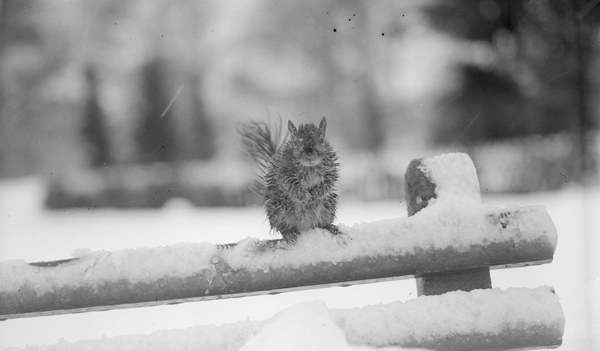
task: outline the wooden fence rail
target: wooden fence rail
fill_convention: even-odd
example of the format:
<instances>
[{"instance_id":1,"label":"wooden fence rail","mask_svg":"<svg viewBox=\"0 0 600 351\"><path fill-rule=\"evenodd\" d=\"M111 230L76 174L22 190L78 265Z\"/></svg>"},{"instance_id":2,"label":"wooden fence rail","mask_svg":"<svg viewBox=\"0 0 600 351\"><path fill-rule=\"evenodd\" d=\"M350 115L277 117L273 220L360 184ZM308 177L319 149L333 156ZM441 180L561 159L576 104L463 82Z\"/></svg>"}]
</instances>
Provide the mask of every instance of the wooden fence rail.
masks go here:
<instances>
[{"instance_id":1,"label":"wooden fence rail","mask_svg":"<svg viewBox=\"0 0 600 351\"><path fill-rule=\"evenodd\" d=\"M340 227L344 234L337 237L319 229L304 233L294 246L278 240L262 241L247 239L235 244L219 245L191 243L158 248L144 248L111 252L87 252L74 258L51 262L27 263L19 260L0 263L0 319L5 319L156 305L284 292L294 290L369 283L387 280L417 277L419 295L440 295L455 290L491 289L489 269L508 268L548 263L552 261L557 242L556 230L545 208L538 206L498 208L481 203L476 172L470 159L465 154L451 154L413 161L406 172L408 210L410 216ZM442 337L422 343L396 340L390 344L397 345L453 349L452 345L465 349L544 347L560 345L564 323L560 306L557 302L551 306L560 317L548 324L527 325L508 330L499 338L486 339L485 333L457 333L452 340ZM519 341L502 343L507 337Z\"/></svg>"}]
</instances>

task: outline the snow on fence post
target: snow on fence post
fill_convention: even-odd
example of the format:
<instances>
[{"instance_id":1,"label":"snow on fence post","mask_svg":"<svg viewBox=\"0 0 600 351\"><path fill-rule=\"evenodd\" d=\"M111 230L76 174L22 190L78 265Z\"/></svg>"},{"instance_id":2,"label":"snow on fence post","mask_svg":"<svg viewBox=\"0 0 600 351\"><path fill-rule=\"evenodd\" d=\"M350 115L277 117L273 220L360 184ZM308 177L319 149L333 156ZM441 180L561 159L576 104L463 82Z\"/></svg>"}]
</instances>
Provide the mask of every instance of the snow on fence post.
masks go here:
<instances>
[{"instance_id":1,"label":"snow on fence post","mask_svg":"<svg viewBox=\"0 0 600 351\"><path fill-rule=\"evenodd\" d=\"M412 159L405 173L405 188L408 216L412 216L428 206L429 202L440 196L447 196L464 197L469 200L475 201L480 200L479 183L475 168L471 160L466 154L455 154L443 155L427 159ZM439 295L449 291L461 290L468 291L475 289L491 289L490 267L479 267L448 272L424 273L416 277L418 295ZM457 162L462 164L461 170L464 174L444 174L451 168L445 167L435 167L436 162ZM436 183L436 179L443 179L446 183L443 189L439 189ZM427 166L433 163L433 167Z\"/></svg>"}]
</instances>

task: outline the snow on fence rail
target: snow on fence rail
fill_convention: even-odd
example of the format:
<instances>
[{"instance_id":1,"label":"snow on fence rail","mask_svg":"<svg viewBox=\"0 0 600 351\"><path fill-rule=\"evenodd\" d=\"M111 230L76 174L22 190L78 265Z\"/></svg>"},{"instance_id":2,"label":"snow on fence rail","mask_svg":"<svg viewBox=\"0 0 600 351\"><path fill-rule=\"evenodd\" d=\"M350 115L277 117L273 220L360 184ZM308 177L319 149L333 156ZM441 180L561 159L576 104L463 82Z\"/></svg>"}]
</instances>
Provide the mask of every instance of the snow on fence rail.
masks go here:
<instances>
[{"instance_id":1,"label":"snow on fence rail","mask_svg":"<svg viewBox=\"0 0 600 351\"><path fill-rule=\"evenodd\" d=\"M499 289L482 289L469 292L456 291L437 296L424 296L404 302L398 302L348 309L328 309L324 302L306 302L283 310L270 319L261 321L246 320L219 326L212 325L173 330L161 330L150 334L125 335L97 340L85 340L74 342L62 341L54 345L28 347L27 351L116 350L187 350L228 351L273 349L277 348L262 347L283 339L285 343L280 349L301 349L293 345L300 342L304 350L321 349L311 347L311 334L326 332L333 335L318 338L320 345L332 350L347 350L347 344L378 346L398 345L448 351L491 350L540 347L553 347L562 336L563 318L558 296L545 286L534 289L511 288L504 291Z\"/></svg>"},{"instance_id":2,"label":"snow on fence rail","mask_svg":"<svg viewBox=\"0 0 600 351\"><path fill-rule=\"evenodd\" d=\"M345 235L333 237L329 232L317 229L303 234L294 246L278 240L260 241L248 238L235 244L221 245L198 243L107 252L78 251L72 259L51 262L29 263L19 260L0 262L0 319L134 307L260 294L413 277L418 277L419 295L436 295L442 301L450 290L491 289L489 269L551 263L557 242L556 229L544 207L538 206L498 208L481 203L476 172L470 158L462 153L412 161L406 175L409 217L339 227ZM525 289L516 301L499 299L497 294L489 295L490 303L504 301L497 311L515 310L527 304L537 306L541 302L549 311L540 321L538 313L513 320L503 313L504 325L493 330L455 330L432 339L413 337L394 339L377 346L396 345L438 348L456 345L461 349L533 347L560 345L564 321L558 298L551 292ZM401 316L388 319L393 327L395 321L410 329L410 323L401 324ZM490 313L473 311L484 322ZM428 306L423 296L416 299ZM354 323L341 322L346 327Z\"/></svg>"}]
</instances>

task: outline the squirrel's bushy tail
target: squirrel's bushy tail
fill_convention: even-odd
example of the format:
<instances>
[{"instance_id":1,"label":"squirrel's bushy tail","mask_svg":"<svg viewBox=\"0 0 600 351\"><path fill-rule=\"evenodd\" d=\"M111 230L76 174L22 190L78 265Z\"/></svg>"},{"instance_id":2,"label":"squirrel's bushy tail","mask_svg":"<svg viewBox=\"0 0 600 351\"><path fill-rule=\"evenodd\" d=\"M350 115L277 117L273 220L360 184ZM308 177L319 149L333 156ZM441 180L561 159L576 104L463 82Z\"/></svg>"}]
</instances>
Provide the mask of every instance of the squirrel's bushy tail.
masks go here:
<instances>
[{"instance_id":1,"label":"squirrel's bushy tail","mask_svg":"<svg viewBox=\"0 0 600 351\"><path fill-rule=\"evenodd\" d=\"M266 191L265 178L271 163L274 158L278 148L286 141L287 133L282 138L282 128L281 117L277 122L271 123L251 121L246 123L243 123L238 126L238 132L240 136L243 150L247 153L257 166L259 171L259 179L254 182L251 188L254 192L264 196Z\"/></svg>"}]
</instances>

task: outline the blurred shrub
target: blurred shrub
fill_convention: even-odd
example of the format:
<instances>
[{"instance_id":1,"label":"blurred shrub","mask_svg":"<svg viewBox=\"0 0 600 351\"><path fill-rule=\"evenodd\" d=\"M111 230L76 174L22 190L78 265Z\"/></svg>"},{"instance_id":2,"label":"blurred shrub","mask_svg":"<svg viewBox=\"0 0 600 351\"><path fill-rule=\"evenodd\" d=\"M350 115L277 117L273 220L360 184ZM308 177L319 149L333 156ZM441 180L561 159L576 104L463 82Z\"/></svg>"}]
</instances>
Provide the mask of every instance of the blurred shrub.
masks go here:
<instances>
[{"instance_id":1,"label":"blurred shrub","mask_svg":"<svg viewBox=\"0 0 600 351\"><path fill-rule=\"evenodd\" d=\"M394 150L378 154L358 154L343 156L341 162L340 195L341 199L380 200L404 199L404 173L411 159L432 156L455 151L467 153L472 159L476 167L482 193L519 193L556 190L570 184L578 183L581 178L581 163L577 141L570 134L563 133L543 136L539 135L484 141L469 147L462 147L454 150L442 149L428 149L410 153ZM594 159L598 158L599 150L595 150ZM593 177L598 178L598 169Z\"/></svg>"},{"instance_id":2,"label":"blurred shrub","mask_svg":"<svg viewBox=\"0 0 600 351\"><path fill-rule=\"evenodd\" d=\"M196 206L240 206L262 204L262 198L249 190L255 176L248 164L212 161L183 163L173 167L165 163L157 163L141 165L120 165L91 170L82 170L68 174L62 178L50 181L45 205L52 209L79 207L161 208L169 199L182 198ZM547 136L538 135L484 142L474 146L458 150L469 154L473 160L477 170L482 193L511 193L555 190L578 181L580 161L575 141L569 134L555 134ZM412 158L428 157L441 154L450 150L423 150L418 154L393 150L387 152L341 155L341 176L338 185L339 194L342 201L353 200L368 201L404 199L404 171Z\"/></svg>"},{"instance_id":3,"label":"blurred shrub","mask_svg":"<svg viewBox=\"0 0 600 351\"><path fill-rule=\"evenodd\" d=\"M59 179L50 181L45 203L48 208L53 209L80 207L152 208L160 208L171 198L182 198L197 206L241 206L260 202L260 198L253 196L249 189L250 179L246 179L249 172L243 166L225 165L214 162L198 162L174 166L170 166L164 163L156 163L144 165L122 165L73 172Z\"/></svg>"},{"instance_id":4,"label":"blurred shrub","mask_svg":"<svg viewBox=\"0 0 600 351\"><path fill-rule=\"evenodd\" d=\"M467 150L476 165L482 192L526 192L545 191L558 189L571 182L579 180L579 169L578 152L572 137L565 133L546 136L534 135L525 137L506 139L483 143L472 147Z\"/></svg>"},{"instance_id":5,"label":"blurred shrub","mask_svg":"<svg viewBox=\"0 0 600 351\"><path fill-rule=\"evenodd\" d=\"M368 153L342 155L340 161L341 165L340 180L338 186L341 200L348 199L365 201L388 200L404 200L404 173L411 159L410 155L406 153L394 151L392 152ZM413 157L425 157L422 155L417 155Z\"/></svg>"}]
</instances>

